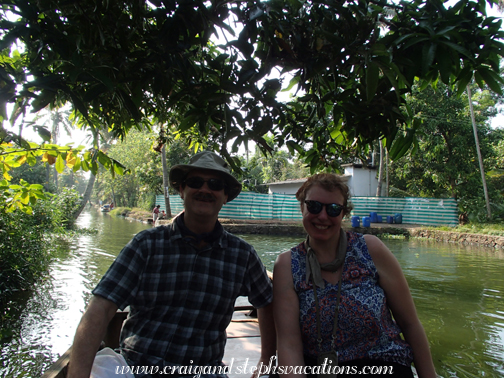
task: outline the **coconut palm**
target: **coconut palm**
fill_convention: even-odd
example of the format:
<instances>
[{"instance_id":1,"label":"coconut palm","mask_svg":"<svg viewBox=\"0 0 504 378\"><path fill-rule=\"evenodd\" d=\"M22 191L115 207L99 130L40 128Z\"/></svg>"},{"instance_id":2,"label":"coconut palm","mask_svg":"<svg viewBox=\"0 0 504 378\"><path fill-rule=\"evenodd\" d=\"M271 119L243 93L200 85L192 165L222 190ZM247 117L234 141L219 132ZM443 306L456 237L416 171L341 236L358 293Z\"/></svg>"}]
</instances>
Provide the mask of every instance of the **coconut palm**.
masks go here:
<instances>
[{"instance_id":1,"label":"coconut palm","mask_svg":"<svg viewBox=\"0 0 504 378\"><path fill-rule=\"evenodd\" d=\"M50 143L57 145L59 141L62 130L69 136L74 128L70 120L69 120L71 112L70 110L62 108L56 108L54 109L45 109L38 114L34 119L34 121L38 127L42 126L50 129L51 138L50 139ZM58 174L55 167L53 167L54 181L55 190L58 191ZM46 169L47 181L48 187L50 182L50 168L49 164L46 164Z\"/></svg>"}]
</instances>

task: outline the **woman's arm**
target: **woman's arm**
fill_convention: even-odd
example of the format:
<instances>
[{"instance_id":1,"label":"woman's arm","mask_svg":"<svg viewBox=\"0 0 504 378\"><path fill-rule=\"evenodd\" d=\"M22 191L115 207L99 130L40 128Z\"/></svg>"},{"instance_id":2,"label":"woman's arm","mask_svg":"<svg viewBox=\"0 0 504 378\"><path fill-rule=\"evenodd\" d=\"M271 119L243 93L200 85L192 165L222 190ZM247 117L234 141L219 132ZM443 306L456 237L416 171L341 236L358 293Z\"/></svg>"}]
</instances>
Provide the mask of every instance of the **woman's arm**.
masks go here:
<instances>
[{"instance_id":1,"label":"woman's arm","mask_svg":"<svg viewBox=\"0 0 504 378\"><path fill-rule=\"evenodd\" d=\"M419 320L413 300L405 277L399 263L395 257L382 241L375 236L371 235L365 235L364 237L370 254L377 269L379 277L379 284L383 289L385 293L389 307L407 342L412 347L415 367L420 378L435 378L437 377L433 363L427 338L424 329Z\"/></svg>"},{"instance_id":2,"label":"woman's arm","mask_svg":"<svg viewBox=\"0 0 504 378\"><path fill-rule=\"evenodd\" d=\"M275 324L277 334L278 366L286 369L285 374L289 377L305 377L305 375L296 375L291 371L286 371L291 367L304 366L303 349L299 324L299 301L296 293L294 289L291 268L291 254L290 251L279 254L274 267L273 280L273 308Z\"/></svg>"}]
</instances>

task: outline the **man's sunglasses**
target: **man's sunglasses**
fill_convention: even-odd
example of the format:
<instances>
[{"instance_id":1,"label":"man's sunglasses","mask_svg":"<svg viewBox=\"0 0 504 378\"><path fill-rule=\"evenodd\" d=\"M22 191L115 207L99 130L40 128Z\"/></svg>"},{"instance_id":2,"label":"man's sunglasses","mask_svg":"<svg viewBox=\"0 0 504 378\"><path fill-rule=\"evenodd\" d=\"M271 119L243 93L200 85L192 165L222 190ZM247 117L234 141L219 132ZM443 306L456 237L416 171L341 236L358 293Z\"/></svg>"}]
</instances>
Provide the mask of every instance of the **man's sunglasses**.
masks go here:
<instances>
[{"instance_id":1,"label":"man's sunglasses","mask_svg":"<svg viewBox=\"0 0 504 378\"><path fill-rule=\"evenodd\" d=\"M219 191L223 190L226 186L225 182L223 180L219 179L213 178L206 180L205 180L201 177L197 176L194 176L190 177L185 180L185 184L190 188L195 189L200 189L204 184L206 182L209 189L213 191Z\"/></svg>"},{"instance_id":2,"label":"man's sunglasses","mask_svg":"<svg viewBox=\"0 0 504 378\"><path fill-rule=\"evenodd\" d=\"M334 203L325 204L318 201L310 200L306 200L305 203L308 211L312 214L319 214L322 210L325 205L327 215L331 217L335 217L339 216L341 212L344 208L344 206Z\"/></svg>"}]
</instances>

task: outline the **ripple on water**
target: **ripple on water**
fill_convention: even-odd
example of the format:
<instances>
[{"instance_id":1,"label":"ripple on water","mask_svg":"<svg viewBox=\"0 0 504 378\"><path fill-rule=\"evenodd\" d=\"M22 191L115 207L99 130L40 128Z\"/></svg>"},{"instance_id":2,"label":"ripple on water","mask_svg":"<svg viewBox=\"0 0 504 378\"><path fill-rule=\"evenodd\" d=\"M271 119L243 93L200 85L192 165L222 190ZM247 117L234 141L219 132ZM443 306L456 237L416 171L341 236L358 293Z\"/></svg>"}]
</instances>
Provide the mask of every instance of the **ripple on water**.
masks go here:
<instances>
[{"instance_id":1,"label":"ripple on water","mask_svg":"<svg viewBox=\"0 0 504 378\"><path fill-rule=\"evenodd\" d=\"M401 265L410 286L420 319L427 333L438 374L441 378L492 377L504 376L504 312L502 306L502 298L504 291L504 254L488 249L454 244L426 242L419 240L385 240ZM70 244L66 253L57 258L51 268L49 278L36 284L30 293L22 293L17 300L18 306L11 322L15 337L0 345L0 377L17 377L24 373L26 377L39 377L44 369L69 347L79 320L93 288L122 248L134 235L151 226L136 222L131 222L95 211L81 214L78 221L79 226L99 229L98 234L81 236ZM269 270L273 270L273 264L278 254L300 243L305 237L293 237L262 235L240 235L253 245Z\"/></svg>"}]
</instances>

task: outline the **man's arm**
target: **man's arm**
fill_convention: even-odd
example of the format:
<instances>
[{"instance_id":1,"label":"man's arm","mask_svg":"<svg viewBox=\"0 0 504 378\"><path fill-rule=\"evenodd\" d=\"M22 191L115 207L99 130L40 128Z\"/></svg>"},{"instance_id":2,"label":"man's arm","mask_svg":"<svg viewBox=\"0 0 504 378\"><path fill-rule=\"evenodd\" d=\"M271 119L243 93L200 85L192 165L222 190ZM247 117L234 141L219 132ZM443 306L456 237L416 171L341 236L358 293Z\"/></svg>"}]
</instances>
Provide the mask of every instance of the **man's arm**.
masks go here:
<instances>
[{"instance_id":1,"label":"man's arm","mask_svg":"<svg viewBox=\"0 0 504 378\"><path fill-rule=\"evenodd\" d=\"M115 314L118 307L112 302L102 297L95 295L92 298L78 326L71 351L67 378L89 378L95 356L104 337L109 323Z\"/></svg>"}]
</instances>

